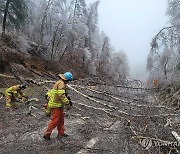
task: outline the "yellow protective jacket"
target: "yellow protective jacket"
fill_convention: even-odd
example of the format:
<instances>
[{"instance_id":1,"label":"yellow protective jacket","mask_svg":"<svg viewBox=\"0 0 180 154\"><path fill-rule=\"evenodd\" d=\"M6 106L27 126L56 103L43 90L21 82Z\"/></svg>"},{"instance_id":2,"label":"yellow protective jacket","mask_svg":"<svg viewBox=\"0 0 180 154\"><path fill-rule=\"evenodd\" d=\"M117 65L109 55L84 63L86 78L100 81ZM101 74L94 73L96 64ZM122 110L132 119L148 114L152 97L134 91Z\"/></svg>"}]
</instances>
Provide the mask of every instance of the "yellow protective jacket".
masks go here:
<instances>
[{"instance_id":1,"label":"yellow protective jacket","mask_svg":"<svg viewBox=\"0 0 180 154\"><path fill-rule=\"evenodd\" d=\"M19 85L15 85L17 86L13 86L9 88L5 91L5 95L7 95L13 98L17 98L15 97L20 98L25 97L25 94L20 90Z\"/></svg>"},{"instance_id":2,"label":"yellow protective jacket","mask_svg":"<svg viewBox=\"0 0 180 154\"><path fill-rule=\"evenodd\" d=\"M48 106L48 107L53 108L65 107L63 106L65 105L69 105L69 101L67 97L66 96L66 87L62 79L61 79L57 81L53 87L53 89L48 92L49 99Z\"/></svg>"}]
</instances>

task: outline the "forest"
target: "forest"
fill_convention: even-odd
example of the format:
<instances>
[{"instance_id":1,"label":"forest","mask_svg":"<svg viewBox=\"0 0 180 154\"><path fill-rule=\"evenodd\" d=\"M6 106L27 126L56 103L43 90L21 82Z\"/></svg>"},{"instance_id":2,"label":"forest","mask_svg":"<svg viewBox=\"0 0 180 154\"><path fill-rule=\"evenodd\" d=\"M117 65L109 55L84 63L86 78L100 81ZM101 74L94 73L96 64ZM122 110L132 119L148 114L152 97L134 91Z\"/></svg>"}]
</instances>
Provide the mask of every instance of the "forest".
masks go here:
<instances>
[{"instance_id":1,"label":"forest","mask_svg":"<svg viewBox=\"0 0 180 154\"><path fill-rule=\"evenodd\" d=\"M71 69L75 69L84 70L79 74L83 74L102 76L108 76L117 81L123 81L129 72L128 61L126 55L123 51L118 52L114 51L112 46L111 46L109 37L104 32L100 32L98 26L98 13L97 11L99 3L98 1L87 7L85 0L77 0L73 1L65 0L61 1L57 0L36 0L32 1L28 0L6 1L2 0L1 3L2 13L0 17L2 25L2 34L9 35L11 34L22 37L18 37L22 49L21 52L29 52L37 56L54 64L63 66L64 65L68 66ZM68 58L68 63L66 62Z\"/></svg>"},{"instance_id":2,"label":"forest","mask_svg":"<svg viewBox=\"0 0 180 154\"><path fill-rule=\"evenodd\" d=\"M0 0L0 108L0 153L9 154L35 154L63 153L72 154L152 154L176 154L180 153L180 131L179 127L180 121L180 44L180 0L168 0L166 16L169 18L168 26L163 27L159 32L155 33L149 47L149 53L147 57L147 71L148 74L147 83L131 77L129 63L126 51L120 50L116 52L107 33L100 30L98 23L99 23L98 8L101 4L100 0L89 4L84 0ZM69 137L58 140L56 137L58 131L53 131L50 142L43 139L43 134L51 117L46 116L42 108L46 101L45 96L59 78L58 73L72 72L74 79L67 84L68 94L72 103L72 110L64 109L65 127ZM19 101L18 110L7 110L6 105L6 89L14 85L25 85L28 87L23 91L27 96L28 100L23 103Z\"/></svg>"}]
</instances>

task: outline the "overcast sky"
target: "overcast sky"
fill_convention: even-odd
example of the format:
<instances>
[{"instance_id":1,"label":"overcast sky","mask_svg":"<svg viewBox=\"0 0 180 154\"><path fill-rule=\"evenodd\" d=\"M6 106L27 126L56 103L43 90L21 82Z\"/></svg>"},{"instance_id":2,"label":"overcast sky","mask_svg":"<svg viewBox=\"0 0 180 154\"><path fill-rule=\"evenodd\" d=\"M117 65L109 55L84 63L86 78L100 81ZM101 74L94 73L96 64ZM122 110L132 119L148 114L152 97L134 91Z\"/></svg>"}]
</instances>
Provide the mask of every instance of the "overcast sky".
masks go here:
<instances>
[{"instance_id":1,"label":"overcast sky","mask_svg":"<svg viewBox=\"0 0 180 154\"><path fill-rule=\"evenodd\" d=\"M152 37L156 35L163 27L167 26L168 22L168 18L166 15L167 4L167 0L100 0L100 4L98 9L99 17L99 26L100 30L105 32L109 37L111 41L111 45L113 46L116 51L122 50L126 52L129 62L131 75L132 77L142 79L146 74L146 59L150 49L150 44ZM87 3L91 3L97 0L86 0Z\"/></svg>"}]
</instances>

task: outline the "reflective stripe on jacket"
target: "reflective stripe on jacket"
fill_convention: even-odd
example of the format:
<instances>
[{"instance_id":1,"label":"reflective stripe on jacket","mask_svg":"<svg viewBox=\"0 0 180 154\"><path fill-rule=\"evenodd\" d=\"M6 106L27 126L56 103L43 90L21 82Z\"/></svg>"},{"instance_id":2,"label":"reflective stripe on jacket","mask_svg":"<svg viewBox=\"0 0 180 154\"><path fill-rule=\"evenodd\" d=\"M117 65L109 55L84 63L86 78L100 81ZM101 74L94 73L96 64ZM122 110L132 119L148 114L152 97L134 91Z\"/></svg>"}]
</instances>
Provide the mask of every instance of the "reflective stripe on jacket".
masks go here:
<instances>
[{"instance_id":1,"label":"reflective stripe on jacket","mask_svg":"<svg viewBox=\"0 0 180 154\"><path fill-rule=\"evenodd\" d=\"M69 101L65 95L65 90L63 89L57 90L53 89L49 92L50 98L48 104L48 105L50 108L54 108L63 107L64 105L69 103Z\"/></svg>"}]
</instances>

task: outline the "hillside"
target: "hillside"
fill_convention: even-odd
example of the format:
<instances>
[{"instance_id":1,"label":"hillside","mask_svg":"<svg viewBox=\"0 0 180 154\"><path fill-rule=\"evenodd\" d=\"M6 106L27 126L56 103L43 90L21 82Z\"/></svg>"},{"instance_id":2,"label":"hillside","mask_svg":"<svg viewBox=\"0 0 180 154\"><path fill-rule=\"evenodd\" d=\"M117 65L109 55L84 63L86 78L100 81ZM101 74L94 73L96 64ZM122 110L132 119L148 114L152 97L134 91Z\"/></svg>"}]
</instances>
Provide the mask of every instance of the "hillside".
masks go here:
<instances>
[{"instance_id":1,"label":"hillside","mask_svg":"<svg viewBox=\"0 0 180 154\"><path fill-rule=\"evenodd\" d=\"M82 68L77 67L72 63L63 58L61 62L51 61L46 60L42 55L38 53L37 46L34 42L30 41L26 38L22 38L15 35L6 35L6 36L0 38L0 49L1 53L0 62L0 73L4 73L8 75L12 75L17 77L19 76L35 78L41 78L41 77L49 79L54 78L56 79L57 75L57 74L62 73L67 71L71 71L75 76L75 79L81 78L86 76ZM13 84L8 82L8 83L3 81L3 78L0 78L3 82L0 83L1 88L2 87L7 86ZM13 81L16 82L18 81Z\"/></svg>"}]
</instances>

